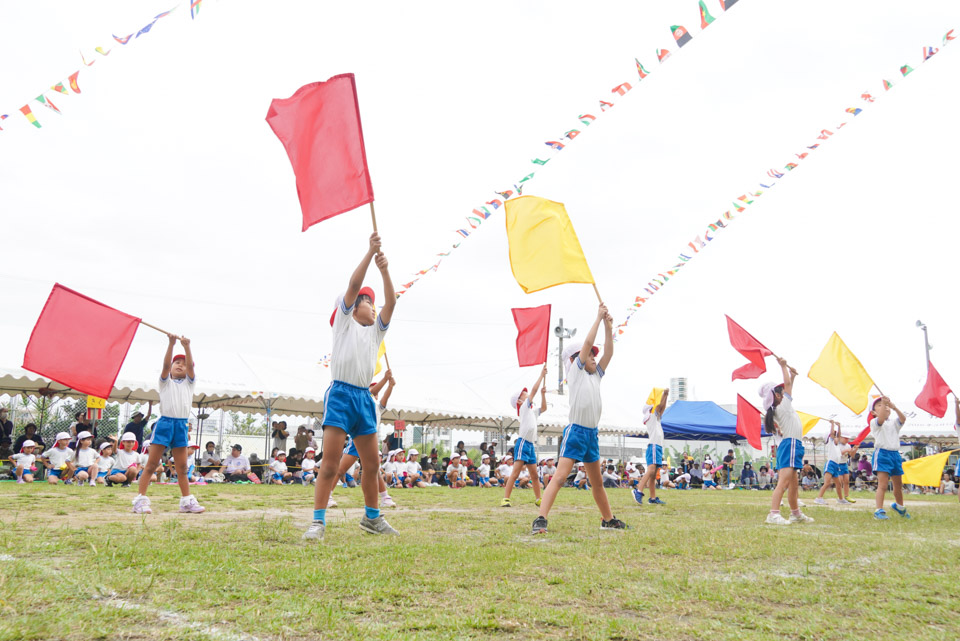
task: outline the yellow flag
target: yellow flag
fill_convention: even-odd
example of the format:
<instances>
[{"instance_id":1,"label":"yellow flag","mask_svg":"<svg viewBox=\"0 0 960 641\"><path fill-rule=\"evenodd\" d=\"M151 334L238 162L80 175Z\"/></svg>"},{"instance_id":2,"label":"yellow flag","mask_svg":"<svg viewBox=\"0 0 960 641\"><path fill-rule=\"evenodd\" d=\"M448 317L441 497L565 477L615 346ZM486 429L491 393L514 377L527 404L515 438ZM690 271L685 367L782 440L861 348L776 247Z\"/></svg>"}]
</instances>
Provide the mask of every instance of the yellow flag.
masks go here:
<instances>
[{"instance_id":1,"label":"yellow flag","mask_svg":"<svg viewBox=\"0 0 960 641\"><path fill-rule=\"evenodd\" d=\"M385 340L380 343L378 350L376 366L374 374L375 375L379 374L382 370L381 360L385 354L386 349Z\"/></svg>"},{"instance_id":2,"label":"yellow flag","mask_svg":"<svg viewBox=\"0 0 960 641\"><path fill-rule=\"evenodd\" d=\"M653 388L650 393L647 399L645 404L651 406L655 408L659 405L663 396L664 388Z\"/></svg>"},{"instance_id":3,"label":"yellow flag","mask_svg":"<svg viewBox=\"0 0 960 641\"><path fill-rule=\"evenodd\" d=\"M797 412L802 424L802 435L806 435L821 419L817 416L808 414L803 412L797 411Z\"/></svg>"},{"instance_id":4,"label":"yellow flag","mask_svg":"<svg viewBox=\"0 0 960 641\"><path fill-rule=\"evenodd\" d=\"M811 366L808 377L826 389L842 403L857 414L861 414L867 407L867 401L870 390L875 384L857 358L847 347L835 331L834 332L815 363Z\"/></svg>"},{"instance_id":5,"label":"yellow flag","mask_svg":"<svg viewBox=\"0 0 960 641\"><path fill-rule=\"evenodd\" d=\"M565 283L595 283L571 222L563 204L533 196L521 196L506 201L506 226L511 266L515 279L527 294Z\"/></svg>"},{"instance_id":6,"label":"yellow flag","mask_svg":"<svg viewBox=\"0 0 960 641\"><path fill-rule=\"evenodd\" d=\"M902 482L906 484L912 484L924 486L939 487L944 468L951 452L950 451L902 462L904 472Z\"/></svg>"}]
</instances>

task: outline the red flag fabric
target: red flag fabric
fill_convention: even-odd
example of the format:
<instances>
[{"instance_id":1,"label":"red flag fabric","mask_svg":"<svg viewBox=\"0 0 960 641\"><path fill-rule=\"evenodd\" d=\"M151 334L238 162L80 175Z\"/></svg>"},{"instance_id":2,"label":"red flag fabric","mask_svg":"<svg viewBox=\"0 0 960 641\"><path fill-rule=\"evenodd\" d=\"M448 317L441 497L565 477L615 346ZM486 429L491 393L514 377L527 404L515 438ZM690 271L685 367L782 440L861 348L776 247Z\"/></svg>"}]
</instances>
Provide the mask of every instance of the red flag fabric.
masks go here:
<instances>
[{"instance_id":1,"label":"red flag fabric","mask_svg":"<svg viewBox=\"0 0 960 641\"><path fill-rule=\"evenodd\" d=\"M869 435L870 431L870 427L869 425L863 430L862 430L854 440L849 442L849 446L856 446L863 442L864 439ZM873 417L872 413L867 416Z\"/></svg>"},{"instance_id":2,"label":"red flag fabric","mask_svg":"<svg viewBox=\"0 0 960 641\"><path fill-rule=\"evenodd\" d=\"M24 355L23 368L51 379L80 392L102 398L109 397L121 367L140 323L140 319L112 308L59 284L55 284L33 330Z\"/></svg>"},{"instance_id":3,"label":"red flag fabric","mask_svg":"<svg viewBox=\"0 0 960 641\"><path fill-rule=\"evenodd\" d=\"M749 363L733 371L731 380L744 379L754 379L766 372L765 357L773 353L728 316L725 315L731 346L747 359Z\"/></svg>"},{"instance_id":4,"label":"red flag fabric","mask_svg":"<svg viewBox=\"0 0 960 641\"><path fill-rule=\"evenodd\" d=\"M518 359L520 367L538 365L546 363L548 346L551 311L550 304L533 308L515 308L511 309L518 332L518 336L516 340Z\"/></svg>"},{"instance_id":5,"label":"red flag fabric","mask_svg":"<svg viewBox=\"0 0 960 641\"><path fill-rule=\"evenodd\" d=\"M947 397L952 391L939 374L932 363L928 361L928 373L926 382L922 390L914 402L916 406L939 418L943 418L947 410L948 405L948 401Z\"/></svg>"},{"instance_id":6,"label":"red flag fabric","mask_svg":"<svg viewBox=\"0 0 960 641\"><path fill-rule=\"evenodd\" d=\"M297 190L303 216L302 231L317 223L374 201L374 196L366 160L354 74L341 74L326 80L305 85L289 98L272 100L266 119L269 125L285 147L296 177Z\"/></svg>"},{"instance_id":7,"label":"red flag fabric","mask_svg":"<svg viewBox=\"0 0 960 641\"><path fill-rule=\"evenodd\" d=\"M736 433L746 438L748 442L754 449L761 450L762 446L761 439L762 419L760 411L738 394L737 397L737 414Z\"/></svg>"}]
</instances>

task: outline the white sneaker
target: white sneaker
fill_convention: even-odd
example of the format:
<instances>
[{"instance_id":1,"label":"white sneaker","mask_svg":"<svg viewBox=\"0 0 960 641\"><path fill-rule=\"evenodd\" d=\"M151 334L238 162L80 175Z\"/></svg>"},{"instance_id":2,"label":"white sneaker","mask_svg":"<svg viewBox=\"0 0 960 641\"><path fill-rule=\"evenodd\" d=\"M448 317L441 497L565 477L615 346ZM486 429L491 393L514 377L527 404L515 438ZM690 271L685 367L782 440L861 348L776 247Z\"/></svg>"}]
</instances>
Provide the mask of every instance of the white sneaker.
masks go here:
<instances>
[{"instance_id":1,"label":"white sneaker","mask_svg":"<svg viewBox=\"0 0 960 641\"><path fill-rule=\"evenodd\" d=\"M315 520L304 534L302 538L305 540L312 540L323 541L325 530L325 525Z\"/></svg>"},{"instance_id":2,"label":"white sneaker","mask_svg":"<svg viewBox=\"0 0 960 641\"><path fill-rule=\"evenodd\" d=\"M150 506L150 501L149 497L139 495L132 501L133 507L132 511L136 514L151 514L152 510Z\"/></svg>"},{"instance_id":3,"label":"white sneaker","mask_svg":"<svg viewBox=\"0 0 960 641\"><path fill-rule=\"evenodd\" d=\"M330 508L334 508L338 506L337 502L334 498L332 494L331 494L330 498L329 498L327 507Z\"/></svg>"},{"instance_id":4,"label":"white sneaker","mask_svg":"<svg viewBox=\"0 0 960 641\"><path fill-rule=\"evenodd\" d=\"M179 511L182 513L203 513L206 509L199 504L195 496L189 494L189 496L181 498Z\"/></svg>"},{"instance_id":5,"label":"white sneaker","mask_svg":"<svg viewBox=\"0 0 960 641\"><path fill-rule=\"evenodd\" d=\"M389 495L381 499L380 503L382 507L389 508L396 508L397 506L396 502Z\"/></svg>"},{"instance_id":6,"label":"white sneaker","mask_svg":"<svg viewBox=\"0 0 960 641\"><path fill-rule=\"evenodd\" d=\"M789 521L783 517L780 513L775 513L769 512L765 521L766 524L783 525L790 525L792 521Z\"/></svg>"},{"instance_id":7,"label":"white sneaker","mask_svg":"<svg viewBox=\"0 0 960 641\"><path fill-rule=\"evenodd\" d=\"M841 499L837 501L839 505L850 505L854 504L852 502L845 499Z\"/></svg>"},{"instance_id":8,"label":"white sneaker","mask_svg":"<svg viewBox=\"0 0 960 641\"><path fill-rule=\"evenodd\" d=\"M88 485L92 487L96 485L95 481L91 479L88 484Z\"/></svg>"},{"instance_id":9,"label":"white sneaker","mask_svg":"<svg viewBox=\"0 0 960 641\"><path fill-rule=\"evenodd\" d=\"M814 504L822 506L827 505L827 501L824 499L819 497L814 500Z\"/></svg>"},{"instance_id":10,"label":"white sneaker","mask_svg":"<svg viewBox=\"0 0 960 641\"><path fill-rule=\"evenodd\" d=\"M806 505L803 501L798 499L798 507L806 507Z\"/></svg>"},{"instance_id":11,"label":"white sneaker","mask_svg":"<svg viewBox=\"0 0 960 641\"><path fill-rule=\"evenodd\" d=\"M791 514L789 521L791 523L813 523L814 519L800 512L799 516Z\"/></svg>"}]
</instances>

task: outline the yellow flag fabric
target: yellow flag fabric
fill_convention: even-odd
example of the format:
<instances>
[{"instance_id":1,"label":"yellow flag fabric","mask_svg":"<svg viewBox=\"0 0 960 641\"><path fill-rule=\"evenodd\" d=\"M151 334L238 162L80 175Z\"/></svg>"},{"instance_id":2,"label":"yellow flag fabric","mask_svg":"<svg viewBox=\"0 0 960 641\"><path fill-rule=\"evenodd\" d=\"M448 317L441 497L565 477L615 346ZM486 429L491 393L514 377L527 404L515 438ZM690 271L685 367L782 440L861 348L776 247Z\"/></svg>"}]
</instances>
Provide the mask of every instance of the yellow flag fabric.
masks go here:
<instances>
[{"instance_id":1,"label":"yellow flag fabric","mask_svg":"<svg viewBox=\"0 0 960 641\"><path fill-rule=\"evenodd\" d=\"M595 283L574 229L563 204L533 196L521 196L506 201L506 226L511 266L515 279L527 294L565 283Z\"/></svg>"},{"instance_id":2,"label":"yellow flag fabric","mask_svg":"<svg viewBox=\"0 0 960 641\"><path fill-rule=\"evenodd\" d=\"M818 416L808 414L803 412L797 411L797 413L801 421L802 427L802 434L805 435L821 420Z\"/></svg>"},{"instance_id":3,"label":"yellow flag fabric","mask_svg":"<svg viewBox=\"0 0 960 641\"><path fill-rule=\"evenodd\" d=\"M847 347L835 331L823 349L819 357L809 370L808 377L826 389L843 404L857 414L861 414L866 409L869 392L874 385L873 381L857 358Z\"/></svg>"},{"instance_id":4,"label":"yellow flag fabric","mask_svg":"<svg viewBox=\"0 0 960 641\"><path fill-rule=\"evenodd\" d=\"M951 451L902 462L904 473L902 483L934 487L939 487L944 469Z\"/></svg>"},{"instance_id":5,"label":"yellow flag fabric","mask_svg":"<svg viewBox=\"0 0 960 641\"><path fill-rule=\"evenodd\" d=\"M659 405L663 396L664 388L653 388L650 393L645 403L645 405L651 406L655 408Z\"/></svg>"},{"instance_id":6,"label":"yellow flag fabric","mask_svg":"<svg viewBox=\"0 0 960 641\"><path fill-rule=\"evenodd\" d=\"M379 374L382 370L382 366L381 361L386 352L385 340L380 342L381 343L378 349L377 360L374 375Z\"/></svg>"}]
</instances>

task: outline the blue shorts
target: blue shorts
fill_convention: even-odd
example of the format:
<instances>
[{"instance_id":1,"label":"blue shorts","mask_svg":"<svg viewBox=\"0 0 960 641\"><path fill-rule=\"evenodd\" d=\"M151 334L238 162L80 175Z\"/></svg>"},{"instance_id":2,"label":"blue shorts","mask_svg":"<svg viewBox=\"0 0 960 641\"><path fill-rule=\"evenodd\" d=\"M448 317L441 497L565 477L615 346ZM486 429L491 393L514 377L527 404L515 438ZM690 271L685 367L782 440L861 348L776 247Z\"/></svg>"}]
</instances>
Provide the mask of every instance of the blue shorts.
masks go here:
<instances>
[{"instance_id":1,"label":"blue shorts","mask_svg":"<svg viewBox=\"0 0 960 641\"><path fill-rule=\"evenodd\" d=\"M160 445L172 448L184 448L189 445L188 434L187 419L180 419L161 416L154 426L151 441L151 445Z\"/></svg>"},{"instance_id":2,"label":"blue shorts","mask_svg":"<svg viewBox=\"0 0 960 641\"><path fill-rule=\"evenodd\" d=\"M777 470L788 468L802 469L803 465L804 446L799 439L785 438L780 443L777 450Z\"/></svg>"},{"instance_id":3,"label":"blue shorts","mask_svg":"<svg viewBox=\"0 0 960 641\"><path fill-rule=\"evenodd\" d=\"M273 473L272 475L272 479L275 480L281 480L282 482L283 476L283 475L279 473Z\"/></svg>"},{"instance_id":4,"label":"blue shorts","mask_svg":"<svg viewBox=\"0 0 960 641\"><path fill-rule=\"evenodd\" d=\"M829 461L824 472L826 474L830 474L834 477L838 477L841 473L839 464L833 461Z\"/></svg>"},{"instance_id":5,"label":"blue shorts","mask_svg":"<svg viewBox=\"0 0 960 641\"><path fill-rule=\"evenodd\" d=\"M61 474L62 471L58 469L52 469L48 471L48 476L55 477L59 478Z\"/></svg>"},{"instance_id":6,"label":"blue shorts","mask_svg":"<svg viewBox=\"0 0 960 641\"><path fill-rule=\"evenodd\" d=\"M559 456L586 463L592 463L599 460L599 450L598 429L586 427L575 424L570 424L564 430Z\"/></svg>"},{"instance_id":7,"label":"blue shorts","mask_svg":"<svg viewBox=\"0 0 960 641\"><path fill-rule=\"evenodd\" d=\"M378 425L376 404L368 388L355 386L335 379L326 390L324 397L325 415L323 421L324 427L330 426L339 428L352 438L378 433Z\"/></svg>"},{"instance_id":8,"label":"blue shorts","mask_svg":"<svg viewBox=\"0 0 960 641\"><path fill-rule=\"evenodd\" d=\"M521 438L516 441L514 448L514 461L521 461L525 464L537 464L536 454L534 445L529 441Z\"/></svg>"},{"instance_id":9,"label":"blue shorts","mask_svg":"<svg viewBox=\"0 0 960 641\"><path fill-rule=\"evenodd\" d=\"M97 475L97 478L104 478L108 476L108 475L112 473L108 471L99 471Z\"/></svg>"},{"instance_id":10,"label":"blue shorts","mask_svg":"<svg viewBox=\"0 0 960 641\"><path fill-rule=\"evenodd\" d=\"M838 467L839 467L839 474L840 476L849 475L850 473L848 467L848 463L840 463Z\"/></svg>"},{"instance_id":11,"label":"blue shorts","mask_svg":"<svg viewBox=\"0 0 960 641\"><path fill-rule=\"evenodd\" d=\"M490 478L488 477L479 477L479 480L481 484L486 484L490 482Z\"/></svg>"},{"instance_id":12,"label":"blue shorts","mask_svg":"<svg viewBox=\"0 0 960 641\"><path fill-rule=\"evenodd\" d=\"M355 444L352 438L350 438L347 443L342 456L352 456L356 458L360 458Z\"/></svg>"},{"instance_id":13,"label":"blue shorts","mask_svg":"<svg viewBox=\"0 0 960 641\"><path fill-rule=\"evenodd\" d=\"M703 479L703 487L717 487L717 485L714 481L705 479L704 481Z\"/></svg>"},{"instance_id":14,"label":"blue shorts","mask_svg":"<svg viewBox=\"0 0 960 641\"><path fill-rule=\"evenodd\" d=\"M663 463L663 451L661 445L648 444L645 455L646 465L654 465L661 466Z\"/></svg>"},{"instance_id":15,"label":"blue shorts","mask_svg":"<svg viewBox=\"0 0 960 641\"><path fill-rule=\"evenodd\" d=\"M874 455L873 466L874 474L882 472L888 473L891 476L903 476L902 459L899 451L893 450L877 449Z\"/></svg>"},{"instance_id":16,"label":"blue shorts","mask_svg":"<svg viewBox=\"0 0 960 641\"><path fill-rule=\"evenodd\" d=\"M89 467L87 466L83 467L78 467L75 472L78 474L81 472L88 472Z\"/></svg>"}]
</instances>

